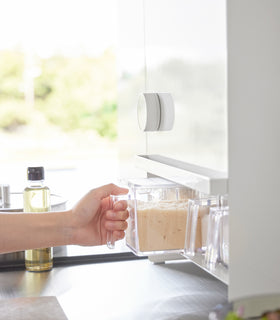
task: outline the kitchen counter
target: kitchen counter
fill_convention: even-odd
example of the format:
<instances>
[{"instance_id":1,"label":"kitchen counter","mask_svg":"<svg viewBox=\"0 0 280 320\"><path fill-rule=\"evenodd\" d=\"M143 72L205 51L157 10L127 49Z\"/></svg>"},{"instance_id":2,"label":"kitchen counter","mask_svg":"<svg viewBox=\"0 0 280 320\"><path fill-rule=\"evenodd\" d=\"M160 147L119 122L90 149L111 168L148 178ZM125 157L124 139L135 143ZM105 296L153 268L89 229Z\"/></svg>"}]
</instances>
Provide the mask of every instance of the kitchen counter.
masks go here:
<instances>
[{"instance_id":1,"label":"kitchen counter","mask_svg":"<svg viewBox=\"0 0 280 320\"><path fill-rule=\"evenodd\" d=\"M204 271L191 262L184 260L169 261L164 264L155 264L146 259L136 260L120 261L56 267L52 271L43 273L34 273L23 270L0 271L0 300L4 300L23 297L32 297L55 296L63 310L69 320L80 319L117 320L182 319L195 320L208 319L208 314L216 305L227 301L227 286Z\"/></svg>"}]
</instances>

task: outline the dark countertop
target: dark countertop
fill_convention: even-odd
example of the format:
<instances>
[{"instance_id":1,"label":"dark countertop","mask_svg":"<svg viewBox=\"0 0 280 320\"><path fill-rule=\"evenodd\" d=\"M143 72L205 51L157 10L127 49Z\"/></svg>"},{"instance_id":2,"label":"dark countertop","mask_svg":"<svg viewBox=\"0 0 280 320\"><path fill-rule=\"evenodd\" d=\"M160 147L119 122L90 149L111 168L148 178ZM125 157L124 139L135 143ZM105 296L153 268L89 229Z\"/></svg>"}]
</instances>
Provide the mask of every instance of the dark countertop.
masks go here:
<instances>
[{"instance_id":1,"label":"dark countertop","mask_svg":"<svg viewBox=\"0 0 280 320\"><path fill-rule=\"evenodd\" d=\"M55 267L51 272L37 273L28 272L23 269L19 270L0 270L0 300L27 297L56 296L68 319L129 320L155 320L185 319L192 320L208 319L209 312L219 303L227 303L227 286L187 260L170 261L163 264L155 264L146 259L96 263Z\"/></svg>"}]
</instances>

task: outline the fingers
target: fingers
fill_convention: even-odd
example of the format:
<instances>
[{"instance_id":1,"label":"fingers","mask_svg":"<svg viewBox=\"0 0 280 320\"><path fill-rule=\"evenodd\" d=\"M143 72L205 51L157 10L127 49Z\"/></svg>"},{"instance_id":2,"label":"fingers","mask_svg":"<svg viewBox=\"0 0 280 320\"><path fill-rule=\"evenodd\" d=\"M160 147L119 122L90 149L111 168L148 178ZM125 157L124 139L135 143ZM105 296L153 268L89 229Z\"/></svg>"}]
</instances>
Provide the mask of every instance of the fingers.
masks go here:
<instances>
[{"instance_id":1,"label":"fingers","mask_svg":"<svg viewBox=\"0 0 280 320\"><path fill-rule=\"evenodd\" d=\"M112 194L113 195L124 194L128 193L128 189L126 188L122 188L116 185L111 183L98 188L92 190L92 193L95 198L102 199L107 197Z\"/></svg>"},{"instance_id":2,"label":"fingers","mask_svg":"<svg viewBox=\"0 0 280 320\"><path fill-rule=\"evenodd\" d=\"M127 206L127 201L125 200L120 200L118 201L113 204L113 210L119 211L124 210L126 210Z\"/></svg>"},{"instance_id":3,"label":"fingers","mask_svg":"<svg viewBox=\"0 0 280 320\"><path fill-rule=\"evenodd\" d=\"M126 230L128 225L126 221L124 220L119 220L115 221L111 220L107 220L105 223L105 228L109 231L114 231L112 232L118 231L122 231Z\"/></svg>"},{"instance_id":4,"label":"fingers","mask_svg":"<svg viewBox=\"0 0 280 320\"><path fill-rule=\"evenodd\" d=\"M116 211L112 210L108 210L106 213L106 217L107 221L105 223L105 228L108 230L124 230L127 228L127 224L126 219L128 219L129 215L129 214L128 210Z\"/></svg>"},{"instance_id":5,"label":"fingers","mask_svg":"<svg viewBox=\"0 0 280 320\"><path fill-rule=\"evenodd\" d=\"M120 201L116 203L115 203L113 207L113 209L109 210L106 211L106 219L111 220L126 220L129 216L128 210L127 209L127 205L126 201Z\"/></svg>"},{"instance_id":6,"label":"fingers","mask_svg":"<svg viewBox=\"0 0 280 320\"><path fill-rule=\"evenodd\" d=\"M106 219L108 220L112 220L116 221L119 220L124 220L128 219L129 215L128 210L116 211L112 210L108 210L106 213Z\"/></svg>"},{"instance_id":7,"label":"fingers","mask_svg":"<svg viewBox=\"0 0 280 320\"><path fill-rule=\"evenodd\" d=\"M114 231L113 234L113 240L115 241L123 239L125 236L125 232L123 231L121 231L117 230L119 231Z\"/></svg>"},{"instance_id":8,"label":"fingers","mask_svg":"<svg viewBox=\"0 0 280 320\"><path fill-rule=\"evenodd\" d=\"M110 232L110 241L113 242L123 239L125 236L125 230L127 229L128 225L128 223L124 220L108 220L106 221L105 222L105 229L107 229L107 246L108 244L108 232ZM128 215L127 211L122 211L124 212L119 212L119 216L126 218ZM116 213L112 211L114 214Z\"/></svg>"}]
</instances>

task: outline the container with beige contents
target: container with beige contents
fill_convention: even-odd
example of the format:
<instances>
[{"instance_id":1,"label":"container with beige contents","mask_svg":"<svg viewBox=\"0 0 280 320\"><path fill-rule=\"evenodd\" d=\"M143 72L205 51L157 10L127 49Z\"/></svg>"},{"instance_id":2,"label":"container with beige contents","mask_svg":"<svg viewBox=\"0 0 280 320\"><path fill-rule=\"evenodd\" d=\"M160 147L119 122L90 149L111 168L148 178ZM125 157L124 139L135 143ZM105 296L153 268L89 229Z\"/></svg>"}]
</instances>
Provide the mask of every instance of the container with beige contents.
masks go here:
<instances>
[{"instance_id":1,"label":"container with beige contents","mask_svg":"<svg viewBox=\"0 0 280 320\"><path fill-rule=\"evenodd\" d=\"M161 253L181 251L184 248L188 207L188 200L195 198L196 194L194 190L188 188L174 183L161 178L148 178L144 179L134 179L129 181L130 197L128 201L128 206L130 214L128 221L128 228L126 232L126 245L137 255L148 255Z\"/></svg>"}]
</instances>

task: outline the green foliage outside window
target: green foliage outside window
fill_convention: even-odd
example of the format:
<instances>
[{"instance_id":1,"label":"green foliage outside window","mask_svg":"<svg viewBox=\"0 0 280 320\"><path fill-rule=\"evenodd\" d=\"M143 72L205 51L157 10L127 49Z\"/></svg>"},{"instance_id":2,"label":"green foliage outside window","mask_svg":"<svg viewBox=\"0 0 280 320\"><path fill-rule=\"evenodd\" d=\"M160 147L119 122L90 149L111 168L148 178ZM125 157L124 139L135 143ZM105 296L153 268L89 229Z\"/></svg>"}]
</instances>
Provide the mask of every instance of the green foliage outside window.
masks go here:
<instances>
[{"instance_id":1,"label":"green foliage outside window","mask_svg":"<svg viewBox=\"0 0 280 320\"><path fill-rule=\"evenodd\" d=\"M18 126L30 124L33 113L42 113L49 122L61 128L65 131L80 130L96 130L100 136L113 139L117 136L116 125L117 118L115 57L112 50L107 50L104 54L97 58L85 56L69 57L57 55L44 59L33 61L33 69L36 71L32 82L34 98L34 103L31 107L25 101L25 58L24 53L4 51L0 53L0 128L12 131Z\"/></svg>"}]
</instances>

